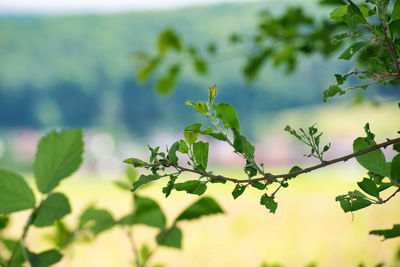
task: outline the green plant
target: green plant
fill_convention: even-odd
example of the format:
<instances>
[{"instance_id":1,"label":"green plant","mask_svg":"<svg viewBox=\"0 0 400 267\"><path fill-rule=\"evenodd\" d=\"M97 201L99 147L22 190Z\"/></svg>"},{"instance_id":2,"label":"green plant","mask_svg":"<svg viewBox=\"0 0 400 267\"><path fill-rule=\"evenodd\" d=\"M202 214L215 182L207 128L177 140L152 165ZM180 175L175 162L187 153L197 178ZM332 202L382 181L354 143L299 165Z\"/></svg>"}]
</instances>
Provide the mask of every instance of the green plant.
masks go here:
<instances>
[{"instance_id":1,"label":"green plant","mask_svg":"<svg viewBox=\"0 0 400 267\"><path fill-rule=\"evenodd\" d=\"M119 227L127 234L135 256L135 266L140 267L147 266L151 257L159 247L150 248L144 243L138 249L132 235L134 226L141 224L156 228L160 231L155 238L157 245L181 249L182 245L182 232L179 227L183 221L197 219L203 216L222 213L222 209L215 200L210 197L204 197L196 201L184 210L167 226L166 216L157 202L153 199L136 194L132 194L134 206L130 213L117 220L113 216L110 211L92 206L87 207L80 216L76 226L70 229L62 219L71 212L68 196L54 191L62 180L73 174L79 167L82 161L83 145L81 130L66 130L58 132L53 131L40 140L34 164L34 176L37 188L41 196L41 201L36 205L35 195L25 179L19 175L10 171L0 170L0 232L8 226L10 214L20 211L29 209L31 212L19 239L12 239L0 236L0 245L7 253L0 253L0 267L21 266L27 261L31 267L49 266L61 260L64 252L73 244L79 241L92 241L100 234L114 227ZM40 228L45 227L53 227L53 232L48 236L55 248L42 252L31 251L26 245L25 241L32 226ZM129 181L135 181L137 177L136 172L133 168L128 167L126 175ZM119 181L115 184L129 193L129 185L124 181Z\"/></svg>"},{"instance_id":2,"label":"green plant","mask_svg":"<svg viewBox=\"0 0 400 267\"><path fill-rule=\"evenodd\" d=\"M228 103L214 103L216 92L216 86L209 88L209 98L207 102L185 102L207 118L211 124L204 127L201 123L195 123L186 127L183 134L185 140L178 140L164 152L159 152L159 147L149 148L152 154L147 162L134 158L126 159L126 163L149 170L152 174L142 175L133 184L133 192L145 184L166 177L170 178L163 190L167 198L172 190L183 191L192 194L201 195L205 193L210 183L223 183L230 182L236 184L231 194L236 200L249 186L264 191L260 198L260 204L265 206L271 213L275 213L278 206L276 195L279 190L288 186L291 179L303 174L355 157L359 164L367 170L367 175L357 184L362 191L355 190L336 198L344 212L352 212L376 204L384 204L400 192L400 154L396 155L392 161L387 161L381 149L391 146L396 153L400 152L400 138L387 139L384 143L377 143L368 123L364 126L366 136L355 138L353 145L353 154L326 161L323 156L331 145L320 146L321 134L315 126L309 127L308 131L301 129L297 131L288 126L284 129L311 149L307 156L318 158L320 164L303 169L294 165L288 173L275 175L266 171L263 163L258 164L254 158L254 147L242 133L234 106ZM399 85L400 71L398 54L400 50L400 0L368 0L358 4L348 0L345 4L336 8L329 16L338 23L334 30L340 29L345 31L333 36L334 43L343 42L346 38L351 45L340 55L340 59L349 60L357 53L357 61L354 69L343 75L335 74L337 84L330 87L323 92L323 102L332 96L340 95L357 88L365 89L372 85ZM200 134L229 144L235 153L243 158L243 170L249 178L241 180L216 174L207 169L209 143L197 140ZM285 15L278 19L273 19L268 15L266 21L261 27L267 36L273 39L280 39L279 31L275 31L273 25L291 20ZM383 230L374 230L369 233L389 238L400 236L400 225L394 225L393 229ZM273 52L274 58L277 54L266 46L266 55L250 63L252 78L261 65ZM286 50L284 59L290 70L294 70L295 62L294 50L288 54ZM299 10L293 9L287 12L297 13L301 23L314 25L314 21L308 18ZM181 174L186 172L197 174L198 179L181 182L178 179ZM341 89L351 75L365 82ZM297 37L297 28L293 28L294 36L284 36L283 41L287 42ZM177 152L183 154L188 161L185 167L178 157ZM311 35L303 35L300 40L313 40ZM333 51L337 46L327 47L327 51ZM281 61L275 58L275 62L278 66ZM310 48L310 51L318 50L317 47ZM389 194L385 193L389 189L393 191ZM337 3L342 1L332 1Z\"/></svg>"}]
</instances>

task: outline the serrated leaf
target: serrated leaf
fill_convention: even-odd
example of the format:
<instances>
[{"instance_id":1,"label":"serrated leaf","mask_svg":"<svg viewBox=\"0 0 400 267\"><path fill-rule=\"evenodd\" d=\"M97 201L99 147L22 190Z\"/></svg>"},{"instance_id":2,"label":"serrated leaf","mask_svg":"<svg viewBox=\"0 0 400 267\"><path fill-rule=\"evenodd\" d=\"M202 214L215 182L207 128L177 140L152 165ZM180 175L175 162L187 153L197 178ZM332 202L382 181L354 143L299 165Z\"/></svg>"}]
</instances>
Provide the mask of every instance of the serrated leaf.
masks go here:
<instances>
[{"instance_id":1,"label":"serrated leaf","mask_svg":"<svg viewBox=\"0 0 400 267\"><path fill-rule=\"evenodd\" d=\"M174 187L175 181L177 178L176 176L170 175L170 179L165 187L162 188L162 192L164 193L166 198L169 196Z\"/></svg>"},{"instance_id":2,"label":"serrated leaf","mask_svg":"<svg viewBox=\"0 0 400 267\"><path fill-rule=\"evenodd\" d=\"M231 104L227 103L221 103L217 104L214 104L213 107L214 110L217 118L221 119L225 128L228 129L234 129L238 131L236 132L240 132L240 127L238 118L236 112L234 108Z\"/></svg>"},{"instance_id":3,"label":"serrated leaf","mask_svg":"<svg viewBox=\"0 0 400 267\"><path fill-rule=\"evenodd\" d=\"M260 204L265 206L270 212L274 214L277 208L278 204L279 203L275 202L274 198L269 196L266 194L265 194L261 197L260 202Z\"/></svg>"},{"instance_id":4,"label":"serrated leaf","mask_svg":"<svg viewBox=\"0 0 400 267\"><path fill-rule=\"evenodd\" d=\"M63 217L71 212L71 209L68 198L64 194L60 193L52 193L40 204L39 210L37 214L33 223L37 227L44 227L53 225L56 221L62 219Z\"/></svg>"},{"instance_id":5,"label":"serrated leaf","mask_svg":"<svg viewBox=\"0 0 400 267\"><path fill-rule=\"evenodd\" d=\"M205 102L199 101L195 106L195 110L200 113L204 115L205 114L208 112L207 106Z\"/></svg>"},{"instance_id":6,"label":"serrated leaf","mask_svg":"<svg viewBox=\"0 0 400 267\"><path fill-rule=\"evenodd\" d=\"M371 179L365 178L362 181L357 183L360 188L365 192L370 195L378 198L379 196L379 191L377 186Z\"/></svg>"},{"instance_id":7,"label":"serrated leaf","mask_svg":"<svg viewBox=\"0 0 400 267\"><path fill-rule=\"evenodd\" d=\"M380 230L373 230L368 233L372 235L377 235L382 236L385 238L383 239L388 239L398 237L400 236L400 224L396 224L398 225L393 225L393 227L392 229Z\"/></svg>"},{"instance_id":8,"label":"serrated leaf","mask_svg":"<svg viewBox=\"0 0 400 267\"><path fill-rule=\"evenodd\" d=\"M175 190L180 191L185 191L190 194L202 195L206 190L207 188L207 186L203 183L198 180L191 180L181 183L176 183L174 186Z\"/></svg>"},{"instance_id":9,"label":"serrated leaf","mask_svg":"<svg viewBox=\"0 0 400 267\"><path fill-rule=\"evenodd\" d=\"M104 231L105 231L111 228L115 225L115 222L111 213L106 210L102 209L98 209L94 207L88 207L79 218L79 229L87 229L91 231L94 235L97 235Z\"/></svg>"},{"instance_id":10,"label":"serrated leaf","mask_svg":"<svg viewBox=\"0 0 400 267\"><path fill-rule=\"evenodd\" d=\"M236 184L236 185L233 191L232 190L232 195L234 199L238 198L241 194L242 195L246 188L246 186L240 184Z\"/></svg>"},{"instance_id":11,"label":"serrated leaf","mask_svg":"<svg viewBox=\"0 0 400 267\"><path fill-rule=\"evenodd\" d=\"M208 159L208 154L209 144L201 141L193 144L193 153L197 164L201 166L195 166L198 167L203 171L205 171L207 167Z\"/></svg>"},{"instance_id":12,"label":"serrated leaf","mask_svg":"<svg viewBox=\"0 0 400 267\"><path fill-rule=\"evenodd\" d=\"M176 226L172 226L172 227L168 229L164 229L156 236L156 240L159 245L180 249L181 248L182 238L182 233L180 229Z\"/></svg>"},{"instance_id":13,"label":"serrated leaf","mask_svg":"<svg viewBox=\"0 0 400 267\"><path fill-rule=\"evenodd\" d=\"M383 153L380 149L378 149L367 153L356 157L356 158L360 165L372 172L380 175L384 177L389 176L389 172L387 168L385 157ZM359 137L354 141L353 146L354 153L358 152L358 151L366 149L377 144L374 141L368 138Z\"/></svg>"},{"instance_id":14,"label":"serrated leaf","mask_svg":"<svg viewBox=\"0 0 400 267\"><path fill-rule=\"evenodd\" d=\"M194 123L192 124L187 126L184 130L184 131L193 132L199 133L201 130L202 124L200 123Z\"/></svg>"},{"instance_id":15,"label":"serrated leaf","mask_svg":"<svg viewBox=\"0 0 400 267\"><path fill-rule=\"evenodd\" d=\"M341 95L345 94L345 91L340 88L339 86L335 85L331 85L330 87L323 92L323 101L326 102L328 98L332 97L336 95Z\"/></svg>"},{"instance_id":16,"label":"serrated leaf","mask_svg":"<svg viewBox=\"0 0 400 267\"><path fill-rule=\"evenodd\" d=\"M191 205L187 208L177 217L176 222L184 220L190 220L197 219L203 216L212 215L212 214L225 213L215 200L209 197L203 197L198 200Z\"/></svg>"},{"instance_id":17,"label":"serrated leaf","mask_svg":"<svg viewBox=\"0 0 400 267\"><path fill-rule=\"evenodd\" d=\"M369 42L365 41L362 41L354 43L347 48L340 56L339 59L349 60L350 59L354 56L353 55L361 49L369 44Z\"/></svg>"},{"instance_id":18,"label":"serrated leaf","mask_svg":"<svg viewBox=\"0 0 400 267\"><path fill-rule=\"evenodd\" d=\"M57 250L53 249L51 250L45 251L38 254L28 251L27 250L27 255L29 259L29 261L32 267L47 267L52 265L60 261L63 255Z\"/></svg>"},{"instance_id":19,"label":"serrated leaf","mask_svg":"<svg viewBox=\"0 0 400 267\"><path fill-rule=\"evenodd\" d=\"M135 194L135 210L133 223L138 224L143 224L159 228L164 228L166 223L166 218L163 212L157 202L149 198L141 197Z\"/></svg>"},{"instance_id":20,"label":"serrated leaf","mask_svg":"<svg viewBox=\"0 0 400 267\"><path fill-rule=\"evenodd\" d=\"M349 212L358 210L367 207L373 203L367 199L366 200L366 196L357 190L350 192L346 195L337 196L335 200L340 202L340 205L344 212Z\"/></svg>"},{"instance_id":21,"label":"serrated leaf","mask_svg":"<svg viewBox=\"0 0 400 267\"><path fill-rule=\"evenodd\" d=\"M393 158L391 165L391 173L390 177L391 177L394 183L400 184L400 153Z\"/></svg>"},{"instance_id":22,"label":"serrated leaf","mask_svg":"<svg viewBox=\"0 0 400 267\"><path fill-rule=\"evenodd\" d=\"M66 178L76 171L82 162L83 147L82 134L82 130L64 130L59 132L53 131L46 135L39 143L34 165L34 175L36 183L40 192L45 194L49 192L59 184L61 180Z\"/></svg>"},{"instance_id":23,"label":"serrated leaf","mask_svg":"<svg viewBox=\"0 0 400 267\"><path fill-rule=\"evenodd\" d=\"M35 207L35 198L33 192L26 182L23 177L15 173L8 171L0 169L0 213L7 214L23 210L30 209Z\"/></svg>"},{"instance_id":24,"label":"serrated leaf","mask_svg":"<svg viewBox=\"0 0 400 267\"><path fill-rule=\"evenodd\" d=\"M190 144L194 144L196 141L198 137L198 133L192 132L184 132L184 137L187 143Z\"/></svg>"},{"instance_id":25,"label":"serrated leaf","mask_svg":"<svg viewBox=\"0 0 400 267\"><path fill-rule=\"evenodd\" d=\"M133 185L133 191L136 191L139 187L161 178L161 176L157 174L152 174L148 175L141 175L137 181L133 182L132 187Z\"/></svg>"}]
</instances>

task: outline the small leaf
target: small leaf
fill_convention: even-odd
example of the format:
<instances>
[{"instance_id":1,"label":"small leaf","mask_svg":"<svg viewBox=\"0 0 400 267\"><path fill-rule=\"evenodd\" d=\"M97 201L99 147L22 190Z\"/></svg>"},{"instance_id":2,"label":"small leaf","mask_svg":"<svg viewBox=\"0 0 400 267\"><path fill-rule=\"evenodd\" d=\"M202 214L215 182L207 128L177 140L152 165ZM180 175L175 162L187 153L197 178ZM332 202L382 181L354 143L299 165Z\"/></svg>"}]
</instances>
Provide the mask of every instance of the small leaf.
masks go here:
<instances>
[{"instance_id":1,"label":"small leaf","mask_svg":"<svg viewBox=\"0 0 400 267\"><path fill-rule=\"evenodd\" d=\"M145 167L149 165L145 162L139 159L133 158L130 158L126 159L122 162L133 165L135 167Z\"/></svg>"},{"instance_id":2,"label":"small leaf","mask_svg":"<svg viewBox=\"0 0 400 267\"><path fill-rule=\"evenodd\" d=\"M200 123L194 123L190 125L185 128L184 131L190 132L194 132L199 133L201 130L202 124Z\"/></svg>"},{"instance_id":3,"label":"small leaf","mask_svg":"<svg viewBox=\"0 0 400 267\"><path fill-rule=\"evenodd\" d=\"M400 236L400 224L396 224L398 225L393 225L393 227L392 229L380 230L373 230L368 233L372 235L377 235L382 236L385 238L383 239L388 239L398 237Z\"/></svg>"},{"instance_id":4,"label":"small leaf","mask_svg":"<svg viewBox=\"0 0 400 267\"><path fill-rule=\"evenodd\" d=\"M138 224L143 224L159 228L164 228L166 223L166 218L163 212L157 202L149 198L141 197L135 194L135 210L133 223Z\"/></svg>"},{"instance_id":5,"label":"small leaf","mask_svg":"<svg viewBox=\"0 0 400 267\"><path fill-rule=\"evenodd\" d=\"M220 213L225 213L215 200L209 197L203 197L198 200L191 205L187 208L179 215L175 221L177 222L183 220L191 220L201 218L199 217Z\"/></svg>"},{"instance_id":6,"label":"small leaf","mask_svg":"<svg viewBox=\"0 0 400 267\"><path fill-rule=\"evenodd\" d=\"M171 49L178 51L180 51L182 47L180 39L178 35L173 29L167 28L159 34L158 41L158 48L159 52L164 53L168 50Z\"/></svg>"},{"instance_id":7,"label":"small leaf","mask_svg":"<svg viewBox=\"0 0 400 267\"><path fill-rule=\"evenodd\" d=\"M159 245L180 249L181 248L182 238L182 233L180 229L176 226L172 226L172 227L168 229L164 229L156 236L156 240Z\"/></svg>"},{"instance_id":8,"label":"small leaf","mask_svg":"<svg viewBox=\"0 0 400 267\"><path fill-rule=\"evenodd\" d=\"M360 165L372 172L380 175L384 177L389 176L389 172L387 168L385 157L383 153L380 149L378 149L367 153L356 157L356 158ZM354 141L353 146L354 153L358 152L358 151L366 149L372 146L376 145L376 143L368 138L359 137Z\"/></svg>"},{"instance_id":9,"label":"small leaf","mask_svg":"<svg viewBox=\"0 0 400 267\"><path fill-rule=\"evenodd\" d=\"M355 211L369 206L373 203L367 199L366 200L366 196L357 190L350 192L346 195L337 196L335 201L339 201L342 208L344 212L348 212Z\"/></svg>"},{"instance_id":10,"label":"small leaf","mask_svg":"<svg viewBox=\"0 0 400 267\"><path fill-rule=\"evenodd\" d=\"M198 137L198 133L192 132L184 132L184 137L187 143L190 144L194 144L196 141Z\"/></svg>"},{"instance_id":11,"label":"small leaf","mask_svg":"<svg viewBox=\"0 0 400 267\"><path fill-rule=\"evenodd\" d=\"M349 47L340 55L339 59L349 60L355 53L361 49L369 44L369 42L365 41L362 41L354 43Z\"/></svg>"},{"instance_id":12,"label":"small leaf","mask_svg":"<svg viewBox=\"0 0 400 267\"><path fill-rule=\"evenodd\" d=\"M82 134L82 130L64 130L60 132L53 131L46 135L39 143L34 164L34 175L36 183L40 192L45 194L49 192L59 184L61 180L67 178L78 169L82 162L83 147Z\"/></svg>"},{"instance_id":13,"label":"small leaf","mask_svg":"<svg viewBox=\"0 0 400 267\"><path fill-rule=\"evenodd\" d=\"M187 154L188 152L188 147L185 141L181 140L179 142L179 146L178 151L184 154Z\"/></svg>"},{"instance_id":14,"label":"small leaf","mask_svg":"<svg viewBox=\"0 0 400 267\"><path fill-rule=\"evenodd\" d=\"M391 165L391 173L390 177L392 178L393 182L395 182L398 186L400 183L400 153L393 158Z\"/></svg>"},{"instance_id":15,"label":"small leaf","mask_svg":"<svg viewBox=\"0 0 400 267\"><path fill-rule=\"evenodd\" d=\"M170 148L168 153L168 157L169 161L176 165L177 163L178 165L178 157L176 155L176 151L178 151L179 147L179 142L175 142Z\"/></svg>"},{"instance_id":16,"label":"small leaf","mask_svg":"<svg viewBox=\"0 0 400 267\"><path fill-rule=\"evenodd\" d=\"M235 199L239 197L241 195L242 195L246 188L246 186L240 184L236 184L236 185L232 193L233 198Z\"/></svg>"},{"instance_id":17,"label":"small leaf","mask_svg":"<svg viewBox=\"0 0 400 267\"><path fill-rule=\"evenodd\" d=\"M214 110L217 118L221 119L225 128L228 129L236 129L239 133L240 131L239 121L236 112L234 108L231 104L227 103L220 103L218 104L214 104L213 107Z\"/></svg>"},{"instance_id":18,"label":"small leaf","mask_svg":"<svg viewBox=\"0 0 400 267\"><path fill-rule=\"evenodd\" d=\"M261 197L260 201L260 204L265 206L270 212L274 214L277 208L278 204L274 199L273 197L270 197L266 194L265 194Z\"/></svg>"},{"instance_id":19,"label":"small leaf","mask_svg":"<svg viewBox=\"0 0 400 267\"><path fill-rule=\"evenodd\" d=\"M209 105L211 105L216 95L217 89L215 84L213 87L209 87L208 90L209 88Z\"/></svg>"},{"instance_id":20,"label":"small leaf","mask_svg":"<svg viewBox=\"0 0 400 267\"><path fill-rule=\"evenodd\" d=\"M98 209L94 207L88 207L79 218L79 229L87 229L91 231L94 235L97 235L104 231L105 231L111 228L115 225L115 222L111 214L106 210L102 209Z\"/></svg>"},{"instance_id":21,"label":"small leaf","mask_svg":"<svg viewBox=\"0 0 400 267\"><path fill-rule=\"evenodd\" d=\"M326 102L328 98L332 97L338 94L341 95L345 94L345 90L344 92L338 85L331 85L330 87L323 92L323 101Z\"/></svg>"},{"instance_id":22,"label":"small leaf","mask_svg":"<svg viewBox=\"0 0 400 267\"><path fill-rule=\"evenodd\" d=\"M29 251L27 251L29 261L32 267L47 267L52 265L60 261L62 257L62 254L57 250L54 249L36 254Z\"/></svg>"},{"instance_id":23,"label":"small leaf","mask_svg":"<svg viewBox=\"0 0 400 267\"><path fill-rule=\"evenodd\" d=\"M34 223L35 227L44 227L53 225L56 221L62 219L63 217L71 212L71 208L68 199L64 194L60 193L51 193L41 204L38 213L35 218Z\"/></svg>"},{"instance_id":24,"label":"small leaf","mask_svg":"<svg viewBox=\"0 0 400 267\"><path fill-rule=\"evenodd\" d=\"M205 129L200 131L200 134L207 135L209 135L214 132L214 129L213 128L209 126L210 127L208 127Z\"/></svg>"},{"instance_id":25,"label":"small leaf","mask_svg":"<svg viewBox=\"0 0 400 267\"><path fill-rule=\"evenodd\" d=\"M1 230L7 227L9 220L9 216L1 215L0 216L0 230Z\"/></svg>"},{"instance_id":26,"label":"small leaf","mask_svg":"<svg viewBox=\"0 0 400 267\"><path fill-rule=\"evenodd\" d=\"M249 142L245 136L241 135L236 133L236 130L234 130L235 133L233 145L236 151L242 153L246 158L247 159L253 159L254 157L255 147Z\"/></svg>"},{"instance_id":27,"label":"small leaf","mask_svg":"<svg viewBox=\"0 0 400 267\"><path fill-rule=\"evenodd\" d=\"M260 190L264 190L266 186L267 185L263 183L258 181L254 181L256 182L252 182L251 185L251 186Z\"/></svg>"},{"instance_id":28,"label":"small leaf","mask_svg":"<svg viewBox=\"0 0 400 267\"><path fill-rule=\"evenodd\" d=\"M379 196L379 191L376 184L370 179L366 178L365 177L362 181L357 183L360 188L365 192L370 195L378 198Z\"/></svg>"},{"instance_id":29,"label":"small leaf","mask_svg":"<svg viewBox=\"0 0 400 267\"><path fill-rule=\"evenodd\" d=\"M195 194L200 196L201 195L206 191L207 187L206 185L198 180L190 180L183 183L176 183L174 187L175 187L175 190L180 191L185 191L190 194Z\"/></svg>"},{"instance_id":30,"label":"small leaf","mask_svg":"<svg viewBox=\"0 0 400 267\"><path fill-rule=\"evenodd\" d=\"M205 102L199 101L195 106L195 110L200 113L204 115L205 114L209 111L208 110L207 106Z\"/></svg>"},{"instance_id":31,"label":"small leaf","mask_svg":"<svg viewBox=\"0 0 400 267\"><path fill-rule=\"evenodd\" d=\"M342 22L347 11L348 6L346 5L344 5L337 8L333 11L330 14L330 18L339 22Z\"/></svg>"},{"instance_id":32,"label":"small leaf","mask_svg":"<svg viewBox=\"0 0 400 267\"><path fill-rule=\"evenodd\" d=\"M165 187L162 188L162 192L164 193L166 198L170 195L171 192L174 187L175 181L177 178L176 176L170 175L170 179Z\"/></svg>"},{"instance_id":33,"label":"small leaf","mask_svg":"<svg viewBox=\"0 0 400 267\"><path fill-rule=\"evenodd\" d=\"M303 169L298 166L294 166L290 169L289 173L292 173L297 172L302 170ZM293 176L288 179L292 179L296 177L297 176Z\"/></svg>"},{"instance_id":34,"label":"small leaf","mask_svg":"<svg viewBox=\"0 0 400 267\"><path fill-rule=\"evenodd\" d=\"M157 174L152 174L148 175L141 175L137 181L133 182L132 187L133 185L133 189L131 190L135 191L141 186L149 183L153 181L157 180L161 178L161 176Z\"/></svg>"},{"instance_id":35,"label":"small leaf","mask_svg":"<svg viewBox=\"0 0 400 267\"><path fill-rule=\"evenodd\" d=\"M151 255L152 253L148 246L145 244L143 244L140 250L141 261L144 262L146 262Z\"/></svg>"},{"instance_id":36,"label":"small leaf","mask_svg":"<svg viewBox=\"0 0 400 267\"><path fill-rule=\"evenodd\" d=\"M208 158L208 154L209 144L201 141L193 144L193 151L194 157L198 165L201 165L195 167L200 167L201 171L205 171L207 167Z\"/></svg>"},{"instance_id":37,"label":"small leaf","mask_svg":"<svg viewBox=\"0 0 400 267\"><path fill-rule=\"evenodd\" d=\"M30 209L35 207L35 198L33 192L26 182L23 177L15 173L8 171L0 169L0 213L7 214L23 210Z\"/></svg>"},{"instance_id":38,"label":"small leaf","mask_svg":"<svg viewBox=\"0 0 400 267\"><path fill-rule=\"evenodd\" d=\"M226 182L226 180L222 179L214 178L209 182L214 183L218 183L225 184Z\"/></svg>"}]
</instances>

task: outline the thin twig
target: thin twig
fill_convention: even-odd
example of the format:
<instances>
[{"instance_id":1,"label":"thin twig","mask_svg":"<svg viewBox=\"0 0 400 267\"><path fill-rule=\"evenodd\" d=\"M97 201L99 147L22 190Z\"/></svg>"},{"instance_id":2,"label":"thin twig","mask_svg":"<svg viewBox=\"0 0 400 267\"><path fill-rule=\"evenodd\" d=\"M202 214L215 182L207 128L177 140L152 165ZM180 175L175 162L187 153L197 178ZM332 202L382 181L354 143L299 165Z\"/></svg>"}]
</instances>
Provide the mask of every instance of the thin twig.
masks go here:
<instances>
[{"instance_id":1,"label":"thin twig","mask_svg":"<svg viewBox=\"0 0 400 267\"><path fill-rule=\"evenodd\" d=\"M382 201L382 203L385 203L395 196L396 194L400 192L400 185L397 190L385 200Z\"/></svg>"},{"instance_id":2,"label":"thin twig","mask_svg":"<svg viewBox=\"0 0 400 267\"><path fill-rule=\"evenodd\" d=\"M387 27L384 23L382 26L382 28L385 38L385 40L389 48L391 56L397 71L397 76L400 81L400 68L396 53L396 52L393 46L391 41L389 39L387 33Z\"/></svg>"},{"instance_id":3,"label":"thin twig","mask_svg":"<svg viewBox=\"0 0 400 267\"><path fill-rule=\"evenodd\" d=\"M340 162L345 162L350 159L370 152L381 148L385 148L390 145L397 143L400 143L400 138L396 138L394 139L387 139L387 141L370 147L348 155L331 160L325 161L323 163L310 167L294 172L290 173L274 175L267 174L262 177L244 180L227 177L220 175L216 175L209 173L200 171L195 169L191 169L167 162L166 164L177 169L181 171L185 171L195 173L207 177L211 179L218 179L223 180L230 181L234 183L246 183L258 181L266 181L273 182L280 178L284 178L284 180L287 180L298 175L311 172L318 169Z\"/></svg>"}]
</instances>

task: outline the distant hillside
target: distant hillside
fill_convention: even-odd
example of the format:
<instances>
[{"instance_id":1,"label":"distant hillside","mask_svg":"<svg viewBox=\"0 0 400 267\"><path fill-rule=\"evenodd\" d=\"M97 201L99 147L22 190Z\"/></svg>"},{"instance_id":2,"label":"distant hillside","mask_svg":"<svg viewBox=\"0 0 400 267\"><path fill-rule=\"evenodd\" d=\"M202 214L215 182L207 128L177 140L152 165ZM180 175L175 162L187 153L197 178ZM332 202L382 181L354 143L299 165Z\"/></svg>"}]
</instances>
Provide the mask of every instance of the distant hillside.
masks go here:
<instances>
[{"instance_id":1,"label":"distant hillside","mask_svg":"<svg viewBox=\"0 0 400 267\"><path fill-rule=\"evenodd\" d=\"M281 1L269 1L264 3L242 4L226 4L207 7L197 7L175 10L105 15L88 15L53 17L0 17L0 128L17 127L104 127L114 132L122 132L127 130L138 135L146 134L157 126L180 127L192 121L195 112L181 112L189 110L183 103L188 99L196 100L206 95L206 87L217 83L219 90L218 99L233 102L239 110L240 118L244 124L250 125L249 116L269 111L276 111L283 108L320 103L322 90L333 81L332 73L347 68L315 56L302 62L298 71L289 77L276 70L266 67L261 79L253 84L247 84L241 75L244 57L241 53L212 63L211 74L207 77L198 77L189 70L184 71L185 75L177 90L168 98L157 97L151 89L151 83L144 85L138 84L134 79L134 66L129 57L130 53L140 50L150 51L155 48L155 42L158 32L168 26L177 30L185 42L201 46L205 46L209 41L216 41L220 52L229 55L233 48L227 43L227 38L232 32L249 33L254 27L259 11L273 7L271 11L277 12L284 7ZM310 11L318 14L327 13L314 8Z\"/></svg>"}]
</instances>

